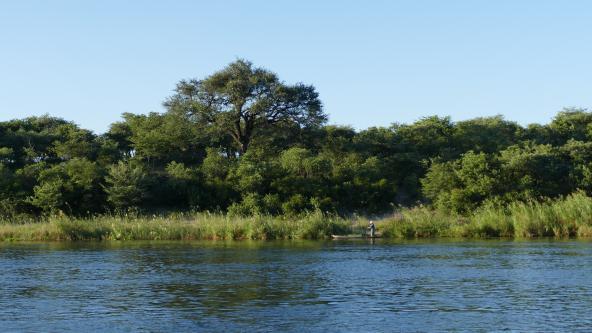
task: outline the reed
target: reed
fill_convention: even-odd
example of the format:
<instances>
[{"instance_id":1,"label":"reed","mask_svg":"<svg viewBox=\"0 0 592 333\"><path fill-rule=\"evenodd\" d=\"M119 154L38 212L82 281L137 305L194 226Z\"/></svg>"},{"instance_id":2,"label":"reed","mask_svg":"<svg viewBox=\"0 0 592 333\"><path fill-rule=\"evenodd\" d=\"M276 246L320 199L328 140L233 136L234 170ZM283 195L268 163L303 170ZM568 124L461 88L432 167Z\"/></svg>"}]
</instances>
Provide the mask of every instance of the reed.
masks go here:
<instances>
[{"instance_id":1,"label":"reed","mask_svg":"<svg viewBox=\"0 0 592 333\"><path fill-rule=\"evenodd\" d=\"M382 232L383 237L390 238L420 238L443 237L450 235L452 226L456 223L457 217L446 214L442 212L425 207L421 206L409 209L405 209L397 213L394 217L385 219L377 222L377 229Z\"/></svg>"},{"instance_id":2,"label":"reed","mask_svg":"<svg viewBox=\"0 0 592 333\"><path fill-rule=\"evenodd\" d=\"M299 217L277 217L269 216L237 217L220 214L200 213L175 213L163 215L142 216L137 214L121 215L104 215L87 218L75 218L64 216L47 217L35 222L28 220L17 223L0 222L0 240L60 241L93 240L227 240L324 239L330 238L332 234L358 234L364 231L369 220L356 216L345 218L313 212ZM530 238L535 237L592 237L592 199L580 191L564 198L542 201L516 202L504 207L486 205L467 216L454 215L422 206L402 210L376 222L377 228L384 238L418 238L451 237L479 238L500 237Z\"/></svg>"},{"instance_id":3,"label":"reed","mask_svg":"<svg viewBox=\"0 0 592 333\"><path fill-rule=\"evenodd\" d=\"M255 240L276 239L319 239L328 238L333 234L346 232L349 227L349 222L342 218L313 213L290 219L281 217L259 216L245 218L228 216L219 214L196 213L194 214L175 214L159 216L98 216L83 219L64 216L46 218L36 223L8 224L0 224L0 240L67 240L71 241L82 240L196 240L200 239L223 240L234 240L251 239Z\"/></svg>"},{"instance_id":4,"label":"reed","mask_svg":"<svg viewBox=\"0 0 592 333\"><path fill-rule=\"evenodd\" d=\"M419 207L403 210L395 217L385 219L379 223L387 237L400 238L445 237L476 237L480 238L501 237L531 238L536 237L592 237L592 199L580 191L563 198L553 200L521 202L512 203L505 207L493 206L485 206L466 216L451 215L424 207Z\"/></svg>"}]
</instances>

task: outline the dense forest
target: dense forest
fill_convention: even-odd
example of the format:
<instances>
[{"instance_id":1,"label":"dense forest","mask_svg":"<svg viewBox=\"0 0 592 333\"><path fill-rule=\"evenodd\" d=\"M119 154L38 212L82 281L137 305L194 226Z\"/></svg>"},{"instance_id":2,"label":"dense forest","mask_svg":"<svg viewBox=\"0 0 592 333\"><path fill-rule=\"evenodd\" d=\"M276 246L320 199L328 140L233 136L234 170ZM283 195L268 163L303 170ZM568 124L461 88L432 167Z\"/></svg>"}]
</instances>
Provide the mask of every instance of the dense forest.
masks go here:
<instances>
[{"instance_id":1,"label":"dense forest","mask_svg":"<svg viewBox=\"0 0 592 333\"><path fill-rule=\"evenodd\" d=\"M0 122L0 213L5 220L24 215L63 214L77 216L97 215L107 212L217 211L238 215L293 215L315 210L338 214L381 214L403 206L427 204L443 211L464 214L482 205L505 205L511 202L560 197L576 191L592 192L592 114L584 109L569 108L559 112L549 124L523 126L496 116L454 122L448 117L429 116L410 124L395 123L388 127L374 127L359 131L347 126L327 125L327 117L314 87L302 84L287 85L273 73L244 60L239 60L206 78L179 82L173 95L163 102L166 112L140 115L127 113L104 134L98 135L66 120L45 116Z\"/></svg>"}]
</instances>

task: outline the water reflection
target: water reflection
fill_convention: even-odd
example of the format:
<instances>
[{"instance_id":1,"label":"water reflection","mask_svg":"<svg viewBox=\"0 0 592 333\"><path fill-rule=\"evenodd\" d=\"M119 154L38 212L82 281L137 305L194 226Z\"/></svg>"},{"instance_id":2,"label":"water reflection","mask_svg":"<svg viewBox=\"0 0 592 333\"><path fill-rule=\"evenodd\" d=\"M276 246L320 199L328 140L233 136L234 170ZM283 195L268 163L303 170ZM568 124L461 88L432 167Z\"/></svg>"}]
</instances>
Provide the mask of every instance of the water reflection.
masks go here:
<instances>
[{"instance_id":1,"label":"water reflection","mask_svg":"<svg viewBox=\"0 0 592 333\"><path fill-rule=\"evenodd\" d=\"M587 310L592 304L592 248L589 242L543 240L524 242L498 241L460 242L456 241L392 242L378 240L331 242L105 242L71 243L4 243L0 245L0 328L7 331L247 331L431 331L517 330L522 331L585 331L592 323Z\"/></svg>"}]
</instances>

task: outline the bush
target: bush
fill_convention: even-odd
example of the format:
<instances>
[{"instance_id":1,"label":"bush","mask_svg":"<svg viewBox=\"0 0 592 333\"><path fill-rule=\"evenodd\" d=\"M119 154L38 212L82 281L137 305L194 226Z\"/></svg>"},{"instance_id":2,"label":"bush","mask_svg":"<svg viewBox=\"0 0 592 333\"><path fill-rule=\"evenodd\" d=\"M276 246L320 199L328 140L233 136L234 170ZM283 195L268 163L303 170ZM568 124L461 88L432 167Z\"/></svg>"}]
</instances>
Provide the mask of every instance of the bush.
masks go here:
<instances>
[{"instance_id":1,"label":"bush","mask_svg":"<svg viewBox=\"0 0 592 333\"><path fill-rule=\"evenodd\" d=\"M309 203L304 196L300 195L301 194L296 194L291 197L285 202L282 205L282 209L284 213L289 216L294 216L302 213L312 208Z\"/></svg>"},{"instance_id":2,"label":"bush","mask_svg":"<svg viewBox=\"0 0 592 333\"><path fill-rule=\"evenodd\" d=\"M146 172L139 166L134 165L129 162L124 162L120 161L119 163L110 167L107 176L105 180L107 184L104 188L107 195L107 201L113 205L116 209L120 210L136 206L140 204L147 194L146 185L147 185Z\"/></svg>"},{"instance_id":3,"label":"bush","mask_svg":"<svg viewBox=\"0 0 592 333\"><path fill-rule=\"evenodd\" d=\"M228 216L236 216L240 217L257 215L261 214L261 199L259 195L255 193L249 193L244 197L240 203L234 203L229 206L228 211Z\"/></svg>"}]
</instances>

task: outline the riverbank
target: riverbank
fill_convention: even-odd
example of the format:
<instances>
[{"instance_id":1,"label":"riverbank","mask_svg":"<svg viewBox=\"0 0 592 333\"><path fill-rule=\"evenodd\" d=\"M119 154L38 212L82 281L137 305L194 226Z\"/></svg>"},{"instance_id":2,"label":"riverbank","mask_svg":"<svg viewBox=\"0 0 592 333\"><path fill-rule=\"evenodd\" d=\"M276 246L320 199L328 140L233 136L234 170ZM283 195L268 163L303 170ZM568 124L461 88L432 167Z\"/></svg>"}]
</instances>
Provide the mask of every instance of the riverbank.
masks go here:
<instances>
[{"instance_id":1,"label":"riverbank","mask_svg":"<svg viewBox=\"0 0 592 333\"><path fill-rule=\"evenodd\" d=\"M402 210L397 218L387 219L378 223L379 228L385 237L396 238L456 237L480 238L503 237L522 238L545 237L592 237L592 199L581 192L577 192L564 198L539 202L516 202L504 207L483 207L466 216L452 215L425 207L417 207L412 209Z\"/></svg>"},{"instance_id":2,"label":"riverbank","mask_svg":"<svg viewBox=\"0 0 592 333\"><path fill-rule=\"evenodd\" d=\"M87 240L239 240L248 239L257 240L280 239L322 239L334 234L344 233L351 229L350 222L342 218L322 216L324 214L317 213L291 219L267 216L243 217L233 217L217 214L198 213L196 214L172 214L164 216L98 216L86 219L81 219L66 217L48 217L37 223L5 224L0 224L0 240L28 241L64 241Z\"/></svg>"},{"instance_id":3,"label":"riverbank","mask_svg":"<svg viewBox=\"0 0 592 333\"><path fill-rule=\"evenodd\" d=\"M47 217L36 223L29 222L20 224L8 223L0 224L0 240L29 241L119 240L240 240L245 239L260 240L283 239L328 239L334 234L363 233L369 219L360 217L348 218L329 216L317 212L295 218L266 216L234 217L219 214L197 213L193 214L172 214L164 216L99 216L85 219L66 217ZM592 198L579 192L565 198L546 202L513 203L504 208L496 207L482 208L467 216L453 215L426 207L406 209L376 221L377 228L384 238L424 238L445 237L486 238L497 237L520 238L547 237L592 237Z\"/></svg>"}]
</instances>

